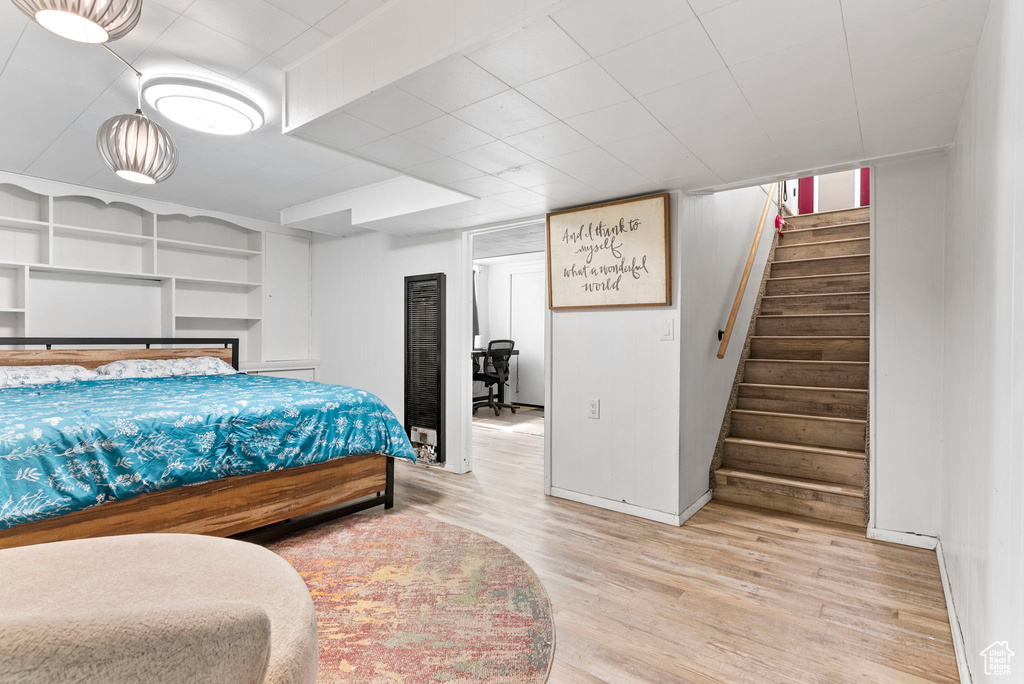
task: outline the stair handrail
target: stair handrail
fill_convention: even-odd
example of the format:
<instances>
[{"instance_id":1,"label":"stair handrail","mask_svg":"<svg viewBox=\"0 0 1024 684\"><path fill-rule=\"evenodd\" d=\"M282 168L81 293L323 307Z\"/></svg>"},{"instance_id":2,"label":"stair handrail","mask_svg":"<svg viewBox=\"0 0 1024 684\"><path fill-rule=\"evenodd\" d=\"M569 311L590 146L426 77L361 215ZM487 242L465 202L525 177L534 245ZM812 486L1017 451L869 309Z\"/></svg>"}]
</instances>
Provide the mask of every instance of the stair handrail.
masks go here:
<instances>
[{"instance_id":1,"label":"stair handrail","mask_svg":"<svg viewBox=\"0 0 1024 684\"><path fill-rule=\"evenodd\" d=\"M717 354L717 359L724 359L736 319L745 291L756 254L758 250L764 227L767 217L778 183L772 183L766 195L765 202L740 282L729 316L726 326L721 337L721 342Z\"/></svg>"}]
</instances>

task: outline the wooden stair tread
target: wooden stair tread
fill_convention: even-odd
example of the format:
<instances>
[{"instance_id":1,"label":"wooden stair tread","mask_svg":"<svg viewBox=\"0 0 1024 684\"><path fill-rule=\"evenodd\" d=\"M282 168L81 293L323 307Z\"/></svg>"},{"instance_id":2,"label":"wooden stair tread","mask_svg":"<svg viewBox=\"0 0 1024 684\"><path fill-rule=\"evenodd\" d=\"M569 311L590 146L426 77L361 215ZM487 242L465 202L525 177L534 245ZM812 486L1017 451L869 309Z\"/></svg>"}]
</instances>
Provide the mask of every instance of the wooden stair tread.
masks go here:
<instances>
[{"instance_id":1,"label":"wooden stair tread","mask_svg":"<svg viewBox=\"0 0 1024 684\"><path fill-rule=\"evenodd\" d=\"M746 363L776 363L799 364L840 364L849 365L866 366L870 363L867 361L842 361L820 360L790 359L748 359Z\"/></svg>"},{"instance_id":2,"label":"wooden stair tread","mask_svg":"<svg viewBox=\"0 0 1024 684\"><path fill-rule=\"evenodd\" d=\"M785 442L777 442L730 436L725 438L725 442L740 445L787 450L849 458L866 459L866 453L857 451Z\"/></svg>"},{"instance_id":3,"label":"wooden stair tread","mask_svg":"<svg viewBox=\"0 0 1024 684\"><path fill-rule=\"evenodd\" d=\"M839 238L831 240L824 240L811 243L792 245L780 245L780 246L803 247L812 245L816 247L836 243L845 243L859 241L870 241L871 237L856 237L852 238ZM825 228L835 228L835 225L829 225L811 229L800 229L803 230L819 230ZM849 257L854 255L845 255Z\"/></svg>"},{"instance_id":4,"label":"wooden stair tread","mask_svg":"<svg viewBox=\"0 0 1024 684\"><path fill-rule=\"evenodd\" d=\"M725 476L762 482L801 489L806 489L858 498L864 498L863 488L823 481L788 476L767 474L753 471L748 471L730 468L721 468L715 473Z\"/></svg>"},{"instance_id":5,"label":"wooden stair tread","mask_svg":"<svg viewBox=\"0 0 1024 684\"><path fill-rule=\"evenodd\" d=\"M869 312L841 312L837 313L807 313L775 314L758 314L759 317L768 318L794 318L817 317L829 317L852 316L868 316ZM817 336L804 336L807 337L819 337ZM861 336L852 336L855 337L863 337Z\"/></svg>"},{"instance_id":6,"label":"wooden stair tread","mask_svg":"<svg viewBox=\"0 0 1024 684\"><path fill-rule=\"evenodd\" d=\"M801 293L781 295L764 295L761 299L780 299L793 298L816 297L841 297L855 295L864 295L869 293L865 291L858 292L834 292L812 293ZM821 276L812 276L815 277L823 277Z\"/></svg>"},{"instance_id":7,"label":"wooden stair tread","mask_svg":"<svg viewBox=\"0 0 1024 684\"><path fill-rule=\"evenodd\" d=\"M825 274L813 274L793 276L776 276L767 278L769 281L774 280L778 281L785 280L791 280L817 278L831 278L840 277L863 276L869 276L870 272L851 272L849 273ZM812 260L842 258L850 258L850 254L840 257L824 257ZM865 255L853 255L856 256L867 256Z\"/></svg>"},{"instance_id":8,"label":"wooden stair tread","mask_svg":"<svg viewBox=\"0 0 1024 684\"><path fill-rule=\"evenodd\" d=\"M865 389L843 388L838 388L811 386L787 385L782 385L759 383L751 383L741 382L737 384L741 387L752 387L791 390L817 391L824 392L842 392L851 393L868 394L869 390Z\"/></svg>"},{"instance_id":9,"label":"wooden stair tread","mask_svg":"<svg viewBox=\"0 0 1024 684\"><path fill-rule=\"evenodd\" d=\"M852 222L833 224L804 228L794 228L782 231L782 237L793 233L819 230L827 228L843 228L864 225L870 225L870 221L857 221ZM789 224L793 226L797 224Z\"/></svg>"},{"instance_id":10,"label":"wooden stair tread","mask_svg":"<svg viewBox=\"0 0 1024 684\"><path fill-rule=\"evenodd\" d=\"M732 409L732 413L738 413L770 417L785 418L791 418L829 422L866 425L867 421L862 419L855 419L838 417L776 412L748 409Z\"/></svg>"},{"instance_id":11,"label":"wooden stair tread","mask_svg":"<svg viewBox=\"0 0 1024 684\"><path fill-rule=\"evenodd\" d=\"M867 254L854 254L852 255L839 255L814 257L799 259L788 259L774 260L769 263L776 264L789 264L826 261L833 261L843 259L860 259L870 256ZM814 274L817 275L852 275L849 273L837 273L835 274Z\"/></svg>"},{"instance_id":12,"label":"wooden stair tread","mask_svg":"<svg viewBox=\"0 0 1024 684\"><path fill-rule=\"evenodd\" d=\"M830 335L806 335L802 336L790 335L751 335L751 340L807 340L862 340L869 339L869 336L852 336Z\"/></svg>"},{"instance_id":13,"label":"wooden stair tread","mask_svg":"<svg viewBox=\"0 0 1024 684\"><path fill-rule=\"evenodd\" d=\"M860 210L870 209L870 205L863 205L863 206L832 210L792 215L784 217L788 219L799 219L818 216L825 216L847 212L852 212Z\"/></svg>"}]
</instances>

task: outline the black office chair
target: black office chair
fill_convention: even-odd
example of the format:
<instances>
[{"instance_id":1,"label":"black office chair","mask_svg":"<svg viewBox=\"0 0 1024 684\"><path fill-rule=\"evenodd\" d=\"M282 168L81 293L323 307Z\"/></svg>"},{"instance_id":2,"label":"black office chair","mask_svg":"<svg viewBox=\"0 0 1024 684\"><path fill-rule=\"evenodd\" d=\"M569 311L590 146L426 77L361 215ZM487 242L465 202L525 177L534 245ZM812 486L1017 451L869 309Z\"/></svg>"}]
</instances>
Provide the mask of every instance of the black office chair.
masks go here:
<instances>
[{"instance_id":1,"label":"black office chair","mask_svg":"<svg viewBox=\"0 0 1024 684\"><path fill-rule=\"evenodd\" d=\"M517 409L514 405L500 401L495 395L495 390L502 388L508 382L510 361L515 344L513 340L493 340L488 343L487 352L481 369L473 374L473 380L483 382L487 388L488 396L486 400L482 399L473 403L473 413L480 407L487 406L494 410L495 415L499 416L501 408L509 408L514 414ZM504 391L498 390L502 396Z\"/></svg>"}]
</instances>

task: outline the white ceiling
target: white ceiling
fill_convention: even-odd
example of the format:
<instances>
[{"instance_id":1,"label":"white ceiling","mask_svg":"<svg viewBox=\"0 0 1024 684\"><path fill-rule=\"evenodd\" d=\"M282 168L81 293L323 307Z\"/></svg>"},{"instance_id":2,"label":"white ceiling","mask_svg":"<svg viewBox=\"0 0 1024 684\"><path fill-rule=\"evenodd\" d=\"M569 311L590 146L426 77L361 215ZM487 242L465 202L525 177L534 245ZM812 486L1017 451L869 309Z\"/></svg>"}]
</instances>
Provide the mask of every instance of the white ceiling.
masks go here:
<instances>
[{"instance_id":1,"label":"white ceiling","mask_svg":"<svg viewBox=\"0 0 1024 684\"><path fill-rule=\"evenodd\" d=\"M300 131L313 142L279 134L282 69L382 6L386 0L146 0L141 25L112 46L147 74L186 73L235 84L264 105L271 122L255 134L237 138L213 137L168 124L181 150L181 165L170 181L144 188L120 180L104 168L94 148L95 133L103 119L134 110L134 76L101 48L65 41L31 24L10 2L0 0L0 169L276 222L280 209L406 173L483 199L368 225L396 232L424 232L504 221L582 202L655 190L716 186L945 144L951 141L988 0L567 0L551 15L488 45L444 61L358 101Z\"/></svg>"},{"instance_id":2,"label":"white ceiling","mask_svg":"<svg viewBox=\"0 0 1024 684\"><path fill-rule=\"evenodd\" d=\"M473 244L473 259L482 259L531 253L543 253L546 249L546 224L542 222L535 222L482 234L474 237Z\"/></svg>"},{"instance_id":3,"label":"white ceiling","mask_svg":"<svg viewBox=\"0 0 1024 684\"><path fill-rule=\"evenodd\" d=\"M104 167L95 149L95 132L106 118L135 110L136 77L102 48L64 40L33 24L7 0L0 2L0 169L35 176L277 222L281 208L400 175L393 170L280 134L282 68L384 4L379 0L145 0L140 24L127 36L110 46L148 75L173 73L199 76L234 85L257 99L268 114L268 125L253 134L238 138L206 135L176 125L148 112L167 126L180 148L180 166L170 180L154 186L141 186L121 180Z\"/></svg>"},{"instance_id":4,"label":"white ceiling","mask_svg":"<svg viewBox=\"0 0 1024 684\"><path fill-rule=\"evenodd\" d=\"M577 0L490 44L447 59L351 103L299 130L298 136L482 198L433 213L388 219L372 227L395 232L428 232L541 214L551 209L656 190L718 187L943 145L952 139L988 4L985 0Z\"/></svg>"}]
</instances>

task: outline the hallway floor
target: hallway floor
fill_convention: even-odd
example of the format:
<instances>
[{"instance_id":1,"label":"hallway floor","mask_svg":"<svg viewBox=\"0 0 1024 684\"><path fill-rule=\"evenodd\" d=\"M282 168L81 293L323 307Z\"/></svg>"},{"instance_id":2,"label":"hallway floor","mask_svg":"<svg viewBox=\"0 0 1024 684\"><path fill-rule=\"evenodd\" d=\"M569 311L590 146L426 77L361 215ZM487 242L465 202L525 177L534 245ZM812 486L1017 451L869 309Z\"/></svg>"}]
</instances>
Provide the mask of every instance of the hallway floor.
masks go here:
<instances>
[{"instance_id":1,"label":"hallway floor","mask_svg":"<svg viewBox=\"0 0 1024 684\"><path fill-rule=\"evenodd\" d=\"M398 463L396 511L421 515L465 526L502 542L530 563L546 586L554 607L557 644L551 683L595 684L708 682L957 682L957 669L935 553L873 541L850 527L712 501L680 529L543 495L543 441L535 436L480 428L474 432L475 472L463 475Z\"/></svg>"}]
</instances>

